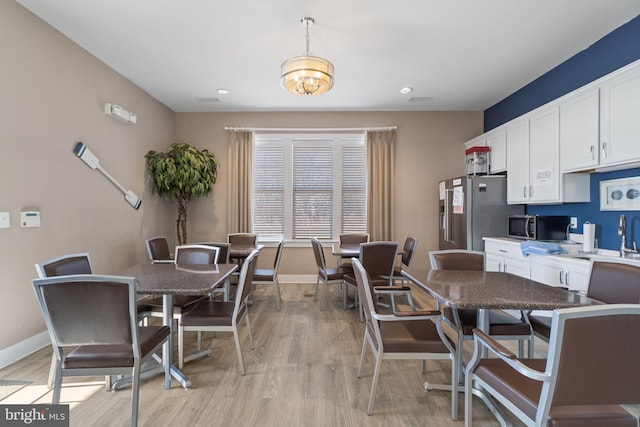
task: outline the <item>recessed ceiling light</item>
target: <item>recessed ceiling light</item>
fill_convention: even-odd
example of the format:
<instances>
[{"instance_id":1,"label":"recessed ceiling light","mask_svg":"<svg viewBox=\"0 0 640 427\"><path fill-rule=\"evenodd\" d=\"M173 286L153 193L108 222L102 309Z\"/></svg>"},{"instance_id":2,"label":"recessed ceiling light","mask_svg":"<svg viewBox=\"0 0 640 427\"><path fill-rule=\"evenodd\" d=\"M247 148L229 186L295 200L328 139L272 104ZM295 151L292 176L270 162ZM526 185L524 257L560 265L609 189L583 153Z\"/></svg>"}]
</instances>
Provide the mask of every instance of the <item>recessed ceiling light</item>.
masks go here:
<instances>
[{"instance_id":1,"label":"recessed ceiling light","mask_svg":"<svg viewBox=\"0 0 640 427\"><path fill-rule=\"evenodd\" d=\"M229 93L229 91L225 89L218 89L217 92L219 94L225 95Z\"/></svg>"},{"instance_id":2,"label":"recessed ceiling light","mask_svg":"<svg viewBox=\"0 0 640 427\"><path fill-rule=\"evenodd\" d=\"M412 92L414 90L410 87L404 87L400 89L400 93L403 94L407 94Z\"/></svg>"}]
</instances>

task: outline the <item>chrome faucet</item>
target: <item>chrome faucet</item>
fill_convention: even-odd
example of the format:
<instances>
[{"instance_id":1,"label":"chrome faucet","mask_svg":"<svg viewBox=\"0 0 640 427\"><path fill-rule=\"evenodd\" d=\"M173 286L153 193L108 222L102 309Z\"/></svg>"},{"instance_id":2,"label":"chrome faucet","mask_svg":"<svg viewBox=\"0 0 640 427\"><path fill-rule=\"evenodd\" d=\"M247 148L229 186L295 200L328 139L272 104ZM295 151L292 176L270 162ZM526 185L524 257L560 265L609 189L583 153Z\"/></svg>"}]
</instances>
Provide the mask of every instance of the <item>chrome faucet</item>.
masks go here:
<instances>
[{"instance_id":1,"label":"chrome faucet","mask_svg":"<svg viewBox=\"0 0 640 427\"><path fill-rule=\"evenodd\" d=\"M633 253L637 253L636 245L634 241L633 248L626 248L626 219L624 214L620 215L618 230L618 235L621 236L620 257L626 257L627 254Z\"/></svg>"}]
</instances>

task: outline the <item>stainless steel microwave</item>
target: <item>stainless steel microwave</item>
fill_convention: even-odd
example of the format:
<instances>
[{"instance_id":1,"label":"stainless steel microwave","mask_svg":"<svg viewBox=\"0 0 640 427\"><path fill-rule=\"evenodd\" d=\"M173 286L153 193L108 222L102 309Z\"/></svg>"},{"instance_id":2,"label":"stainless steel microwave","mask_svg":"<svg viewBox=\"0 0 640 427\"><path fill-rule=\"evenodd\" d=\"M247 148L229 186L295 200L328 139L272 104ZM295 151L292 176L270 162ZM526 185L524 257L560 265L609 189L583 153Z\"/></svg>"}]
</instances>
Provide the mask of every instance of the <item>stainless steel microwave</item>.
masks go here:
<instances>
[{"instance_id":1,"label":"stainless steel microwave","mask_svg":"<svg viewBox=\"0 0 640 427\"><path fill-rule=\"evenodd\" d=\"M561 241L567 239L568 228L570 224L570 216L527 215L519 215L508 217L508 235L513 238L534 240L547 241Z\"/></svg>"}]
</instances>

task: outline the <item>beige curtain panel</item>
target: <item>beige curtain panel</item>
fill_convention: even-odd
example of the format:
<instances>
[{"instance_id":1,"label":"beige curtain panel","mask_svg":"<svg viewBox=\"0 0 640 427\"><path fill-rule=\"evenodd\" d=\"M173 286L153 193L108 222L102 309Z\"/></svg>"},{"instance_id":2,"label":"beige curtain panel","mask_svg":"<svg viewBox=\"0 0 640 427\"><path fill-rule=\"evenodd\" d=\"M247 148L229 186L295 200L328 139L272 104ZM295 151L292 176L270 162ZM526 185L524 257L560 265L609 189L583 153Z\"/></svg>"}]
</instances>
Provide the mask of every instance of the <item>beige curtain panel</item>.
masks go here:
<instances>
[{"instance_id":1,"label":"beige curtain panel","mask_svg":"<svg viewBox=\"0 0 640 427\"><path fill-rule=\"evenodd\" d=\"M371 241L393 241L393 197L396 130L385 130L383 131L367 131L367 150L368 196L367 217L368 229Z\"/></svg>"},{"instance_id":2,"label":"beige curtain panel","mask_svg":"<svg viewBox=\"0 0 640 427\"><path fill-rule=\"evenodd\" d=\"M229 163L229 197L227 221L227 229L228 233L248 233L252 231L250 201L250 196L252 178L253 132L249 131L230 131L229 136L228 155Z\"/></svg>"}]
</instances>

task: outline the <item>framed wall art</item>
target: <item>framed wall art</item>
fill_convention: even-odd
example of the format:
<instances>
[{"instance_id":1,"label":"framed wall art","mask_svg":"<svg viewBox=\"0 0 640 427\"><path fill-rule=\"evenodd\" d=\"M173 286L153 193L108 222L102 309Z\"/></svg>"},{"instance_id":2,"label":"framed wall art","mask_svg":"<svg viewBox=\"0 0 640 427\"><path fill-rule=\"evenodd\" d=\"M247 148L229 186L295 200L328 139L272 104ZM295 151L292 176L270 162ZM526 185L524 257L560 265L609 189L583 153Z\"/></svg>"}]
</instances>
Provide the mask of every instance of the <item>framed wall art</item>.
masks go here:
<instances>
[{"instance_id":1,"label":"framed wall art","mask_svg":"<svg viewBox=\"0 0 640 427\"><path fill-rule=\"evenodd\" d=\"M640 177L632 177L630 178L608 180L604 180L600 182L600 211L613 210L640 210Z\"/></svg>"}]
</instances>

